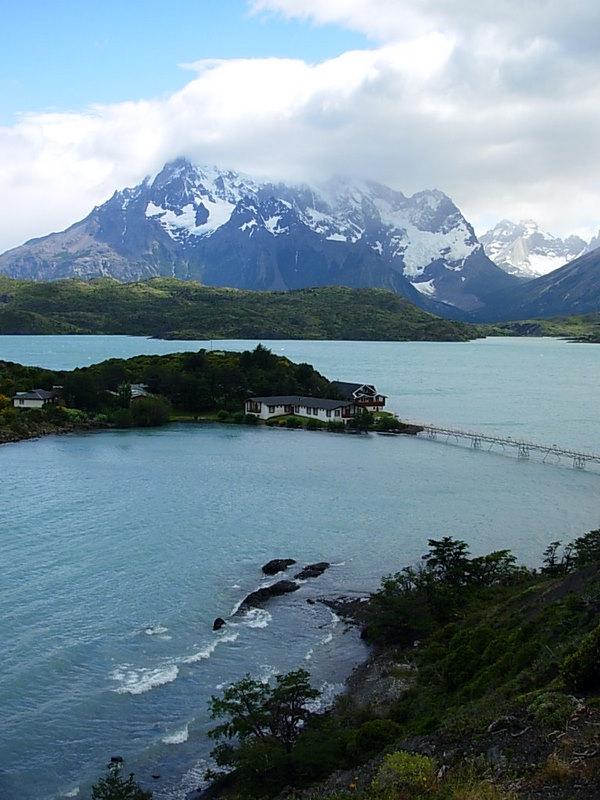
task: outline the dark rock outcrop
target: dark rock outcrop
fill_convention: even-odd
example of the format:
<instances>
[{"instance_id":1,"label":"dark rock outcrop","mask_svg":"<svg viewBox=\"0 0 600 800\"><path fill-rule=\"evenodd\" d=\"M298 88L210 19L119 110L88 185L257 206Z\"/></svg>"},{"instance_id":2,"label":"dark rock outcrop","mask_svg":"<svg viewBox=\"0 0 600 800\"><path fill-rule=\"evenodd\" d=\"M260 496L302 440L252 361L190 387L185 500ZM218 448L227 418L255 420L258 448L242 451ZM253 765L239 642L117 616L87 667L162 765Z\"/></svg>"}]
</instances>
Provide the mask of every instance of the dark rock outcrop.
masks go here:
<instances>
[{"instance_id":1,"label":"dark rock outcrop","mask_svg":"<svg viewBox=\"0 0 600 800\"><path fill-rule=\"evenodd\" d=\"M287 567L296 564L296 560L289 558L284 559L272 559L266 564L262 567L262 572L267 575L274 575L278 573L287 569Z\"/></svg>"},{"instance_id":2,"label":"dark rock outcrop","mask_svg":"<svg viewBox=\"0 0 600 800\"><path fill-rule=\"evenodd\" d=\"M223 627L226 623L224 619L220 617L218 617L214 620L213 627L213 631L216 631Z\"/></svg>"},{"instance_id":3,"label":"dark rock outcrop","mask_svg":"<svg viewBox=\"0 0 600 800\"><path fill-rule=\"evenodd\" d=\"M272 598L296 591L300 586L293 581L287 580L281 580L269 586L261 588L251 593L245 598L240 607L240 611L247 607L257 607L262 605Z\"/></svg>"},{"instance_id":4,"label":"dark rock outcrop","mask_svg":"<svg viewBox=\"0 0 600 800\"><path fill-rule=\"evenodd\" d=\"M320 576L330 565L329 562L319 562L312 564L310 564L303 568L300 572L295 575L295 579L306 579Z\"/></svg>"}]
</instances>

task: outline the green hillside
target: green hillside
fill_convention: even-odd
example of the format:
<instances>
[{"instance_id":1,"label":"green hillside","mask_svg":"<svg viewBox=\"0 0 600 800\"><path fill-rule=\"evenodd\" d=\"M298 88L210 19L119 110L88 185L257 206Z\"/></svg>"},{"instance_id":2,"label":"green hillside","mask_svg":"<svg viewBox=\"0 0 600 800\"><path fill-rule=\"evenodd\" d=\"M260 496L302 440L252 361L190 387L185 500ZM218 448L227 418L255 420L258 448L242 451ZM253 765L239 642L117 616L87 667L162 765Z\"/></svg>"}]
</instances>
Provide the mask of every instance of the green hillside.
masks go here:
<instances>
[{"instance_id":1,"label":"green hillside","mask_svg":"<svg viewBox=\"0 0 600 800\"><path fill-rule=\"evenodd\" d=\"M481 327L443 319L423 311L396 294L383 290L330 287L281 292L255 292L235 289L206 287L196 283L160 277L127 285L106 277L88 282L75 279L47 283L16 280L0 275L0 334L124 334L171 338L215 339L219 338L368 340L465 341L483 336Z\"/></svg>"}]
</instances>

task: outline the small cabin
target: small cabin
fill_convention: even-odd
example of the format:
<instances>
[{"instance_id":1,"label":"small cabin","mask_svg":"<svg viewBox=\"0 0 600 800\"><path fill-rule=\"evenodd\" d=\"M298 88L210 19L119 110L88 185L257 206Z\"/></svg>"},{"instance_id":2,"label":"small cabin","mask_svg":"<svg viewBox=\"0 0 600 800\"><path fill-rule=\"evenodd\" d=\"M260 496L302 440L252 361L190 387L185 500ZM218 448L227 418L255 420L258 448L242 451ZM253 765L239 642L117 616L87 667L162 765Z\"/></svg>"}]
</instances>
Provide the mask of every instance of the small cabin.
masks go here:
<instances>
[{"instance_id":1,"label":"small cabin","mask_svg":"<svg viewBox=\"0 0 600 800\"><path fill-rule=\"evenodd\" d=\"M55 391L51 391L40 389L34 389L27 392L19 392L12 398L13 408L34 408L38 409L48 405L57 404L59 401L59 394Z\"/></svg>"}]
</instances>

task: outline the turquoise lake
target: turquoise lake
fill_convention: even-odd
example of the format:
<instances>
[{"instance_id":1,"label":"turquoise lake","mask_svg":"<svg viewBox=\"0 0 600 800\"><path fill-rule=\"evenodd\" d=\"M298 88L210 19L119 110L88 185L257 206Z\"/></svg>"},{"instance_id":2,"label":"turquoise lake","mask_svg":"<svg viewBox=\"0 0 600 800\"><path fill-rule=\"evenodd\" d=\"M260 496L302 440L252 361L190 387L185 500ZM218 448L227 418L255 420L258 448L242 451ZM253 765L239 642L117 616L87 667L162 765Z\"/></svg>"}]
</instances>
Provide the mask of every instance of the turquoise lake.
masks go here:
<instances>
[{"instance_id":1,"label":"turquoise lake","mask_svg":"<svg viewBox=\"0 0 600 800\"><path fill-rule=\"evenodd\" d=\"M180 424L149 431L113 431L48 438L1 447L0 560L0 797L7 800L84 797L112 754L124 755L127 769L160 800L174 800L200 784L209 759L207 700L225 685L249 672L262 678L303 665L311 671L313 682L330 698L366 652L355 630L346 628L324 605L306 600L342 594L365 594L376 588L382 575L418 561L430 539L448 535L467 540L473 554L509 547L522 563L535 567L550 540L567 541L600 525L600 472L518 459L506 454L410 437L354 436L205 424ZM402 418L599 452L600 347L540 339L491 339L462 343L264 342L275 352L310 363L329 378L373 383ZM252 349L257 342L165 342L128 337L2 337L0 359L61 369L89 364L110 357L200 349ZM265 582L260 566L273 557L294 557L300 565L325 559L333 565L322 577L305 582L299 591L249 615L228 618L245 595ZM214 617L228 617L227 626L213 634Z\"/></svg>"}]
</instances>

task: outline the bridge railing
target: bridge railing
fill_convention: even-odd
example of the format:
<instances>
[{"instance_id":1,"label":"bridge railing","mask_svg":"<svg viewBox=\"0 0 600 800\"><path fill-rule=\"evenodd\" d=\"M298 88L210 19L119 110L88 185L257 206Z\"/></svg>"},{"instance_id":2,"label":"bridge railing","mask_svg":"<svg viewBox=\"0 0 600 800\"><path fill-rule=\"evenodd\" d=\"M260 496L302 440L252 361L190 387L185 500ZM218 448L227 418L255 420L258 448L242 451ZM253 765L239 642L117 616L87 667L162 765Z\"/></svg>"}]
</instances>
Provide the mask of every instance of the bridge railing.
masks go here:
<instances>
[{"instance_id":1,"label":"bridge railing","mask_svg":"<svg viewBox=\"0 0 600 800\"><path fill-rule=\"evenodd\" d=\"M542 454L544 463L551 456L555 457L558 463L563 457L572 460L573 468L584 469L587 463L600 465L600 454L592 452L563 447L555 444L548 445L528 440L511 438L513 437L464 430L443 426L411 422L420 429L420 435L430 439L435 439L446 436L446 440L453 438L458 441L469 444L473 449L480 449L487 444L490 451L494 446L509 447L515 449L519 458L527 459L533 451Z\"/></svg>"}]
</instances>

